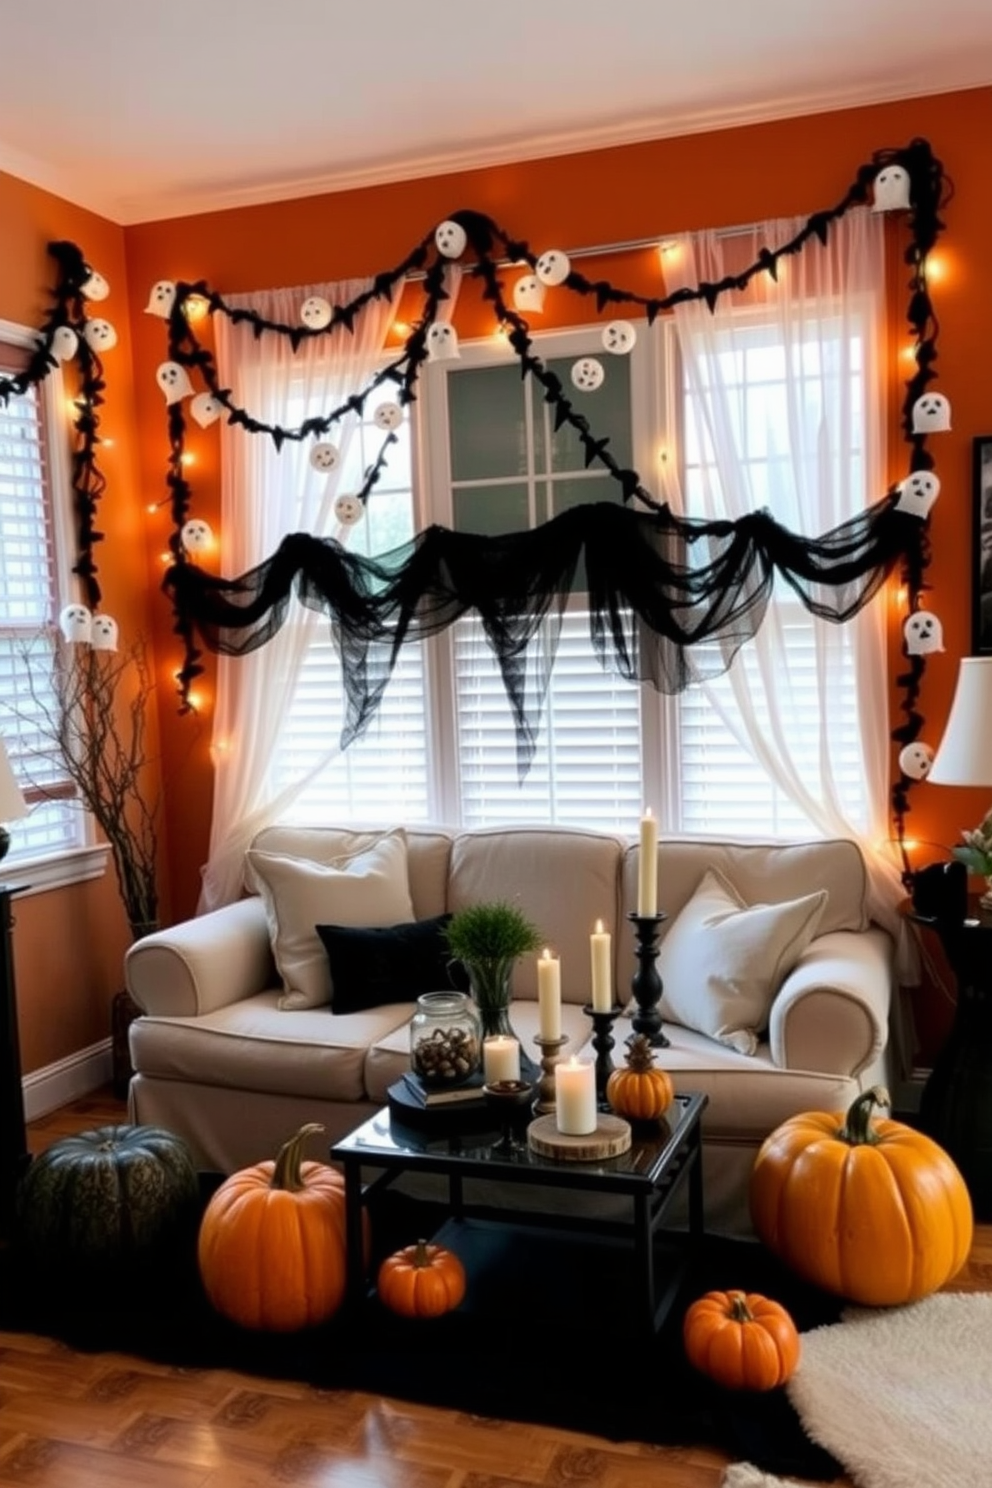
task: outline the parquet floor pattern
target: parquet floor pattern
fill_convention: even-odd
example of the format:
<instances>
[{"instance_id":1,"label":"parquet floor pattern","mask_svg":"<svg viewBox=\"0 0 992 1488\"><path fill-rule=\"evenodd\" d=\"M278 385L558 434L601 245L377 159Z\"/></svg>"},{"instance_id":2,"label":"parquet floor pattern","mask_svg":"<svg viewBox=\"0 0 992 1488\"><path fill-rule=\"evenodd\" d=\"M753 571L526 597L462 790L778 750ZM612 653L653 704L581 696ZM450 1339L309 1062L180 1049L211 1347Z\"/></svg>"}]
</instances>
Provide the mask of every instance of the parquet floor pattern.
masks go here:
<instances>
[{"instance_id":1,"label":"parquet floor pattern","mask_svg":"<svg viewBox=\"0 0 992 1488\"><path fill-rule=\"evenodd\" d=\"M86 1355L40 1337L0 1332L0 1486L15 1488L660 1488L718 1488L727 1459L709 1449L677 1449L614 1443L576 1433L486 1419L350 1392L328 1391L224 1371L175 1369L116 1354ZM35 1153L62 1135L126 1118L108 1089L30 1125L29 1145ZM992 1290L992 1225L979 1232L969 1265L954 1283L956 1289ZM634 1352L590 1360L590 1389L622 1388L624 1373L640 1366Z\"/></svg>"}]
</instances>

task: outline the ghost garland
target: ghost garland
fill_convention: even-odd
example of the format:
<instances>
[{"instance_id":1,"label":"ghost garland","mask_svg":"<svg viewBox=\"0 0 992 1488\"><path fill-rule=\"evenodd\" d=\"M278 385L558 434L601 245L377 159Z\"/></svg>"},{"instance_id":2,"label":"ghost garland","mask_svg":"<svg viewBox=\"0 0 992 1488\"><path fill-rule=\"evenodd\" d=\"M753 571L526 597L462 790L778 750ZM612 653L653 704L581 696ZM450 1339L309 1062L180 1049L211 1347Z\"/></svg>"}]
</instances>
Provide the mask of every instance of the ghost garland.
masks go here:
<instances>
[{"instance_id":1,"label":"ghost garland","mask_svg":"<svg viewBox=\"0 0 992 1488\"><path fill-rule=\"evenodd\" d=\"M107 280L87 263L80 249L69 241L55 241L47 249L58 265L58 278L52 293L54 303L37 333L37 342L26 367L14 376L0 376L0 403L4 404L42 383L59 364L75 363L79 385L72 401L74 441L70 473L77 533L77 556L72 571L81 581L87 603L65 605L60 616L61 629L67 641L91 643L95 649L117 650L118 624L111 617L94 615L102 600L93 549L105 536L96 526L97 507L107 484L98 462L100 410L103 405L105 386L101 354L115 348L118 333L108 319L87 314L88 303L104 301L111 291Z\"/></svg>"},{"instance_id":2,"label":"ghost garland","mask_svg":"<svg viewBox=\"0 0 992 1488\"><path fill-rule=\"evenodd\" d=\"M837 622L848 620L897 569L909 598L904 640L906 667L897 679L904 719L892 736L902 749L891 801L901 847L910 788L922 775L918 697L927 654L942 645L937 617L920 618L929 554L929 511L940 490L927 437L950 427L947 400L931 392L938 328L926 281L926 260L944 226L939 216L950 185L925 139L875 153L835 207L813 213L789 243L764 247L744 272L654 298L580 274L560 249L537 254L482 213L457 210L350 303L333 307L316 295L302 303L299 324L288 326L227 302L204 282L155 284L147 308L168 323L168 353L156 376L166 398L170 449L167 479L173 522L170 565L163 582L186 653L177 680L183 710L206 648L241 656L268 642L283 623L291 597L328 615L339 650L348 704L341 746L360 736L378 707L401 646L434 634L471 609L478 613L501 670L516 724L520 773L526 773L536 742L544 690L527 669L527 647L540 628L553 656L558 623L580 561L587 570L591 636L603 666L672 694L707 674L691 648L704 638L721 641L720 671L760 625L777 574L811 612ZM817 538L800 538L760 511L733 522L680 518L619 461L535 350L526 313L539 309L548 290L561 289L591 298L598 314L619 306L639 308L649 322L683 301L702 300L713 310L722 295L743 292L759 274L776 278L781 261L816 241L826 244L832 225L851 208L870 203L874 210L907 213L908 316L916 369L906 384L901 423L909 451L907 476L855 519ZM587 467L596 462L618 483L621 502L578 508L534 529L493 540L431 527L401 548L372 560L355 555L336 539L293 533L259 566L233 579L212 575L197 563L209 533L190 519L191 492L184 468L186 398L193 418L204 427L220 418L276 445L312 441L311 464L330 471L338 461L333 429L384 387L396 396L376 411L383 443L358 490L339 500L342 526L360 518L382 472L424 362L458 356L457 333L442 317L447 265L466 256L522 369L540 385L556 430L569 425L581 443ZM308 338L349 334L367 302L390 297L411 271L423 277L423 314L393 358L340 405L288 428L258 418L221 386L212 354L198 339L186 308L195 296L213 313L251 324L254 334L286 337L295 352ZM630 351L636 332L629 320L616 319L603 328L603 350L618 356ZM599 358L584 357L570 371L573 386L592 392L605 376ZM523 267L508 302L503 278L507 264Z\"/></svg>"}]
</instances>

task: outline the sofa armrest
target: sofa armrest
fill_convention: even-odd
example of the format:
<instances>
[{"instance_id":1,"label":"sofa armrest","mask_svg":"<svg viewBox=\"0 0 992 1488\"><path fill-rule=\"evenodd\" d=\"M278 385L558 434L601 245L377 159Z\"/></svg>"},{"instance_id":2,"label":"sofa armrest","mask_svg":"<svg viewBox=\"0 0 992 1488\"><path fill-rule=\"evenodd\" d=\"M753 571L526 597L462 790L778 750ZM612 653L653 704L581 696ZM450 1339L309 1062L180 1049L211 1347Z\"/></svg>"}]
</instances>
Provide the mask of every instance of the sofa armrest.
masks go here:
<instances>
[{"instance_id":1,"label":"sofa armrest","mask_svg":"<svg viewBox=\"0 0 992 1488\"><path fill-rule=\"evenodd\" d=\"M815 938L783 984L773 1003L769 1025L769 1042L773 1062L780 1067L855 1077L876 1060L888 1041L892 979L893 941L881 928L862 931L837 931Z\"/></svg>"},{"instance_id":2,"label":"sofa armrest","mask_svg":"<svg viewBox=\"0 0 992 1488\"><path fill-rule=\"evenodd\" d=\"M125 982L129 993L145 1014L197 1017L246 998L277 984L264 906L260 898L252 896L145 937L131 945L125 956Z\"/></svg>"}]
</instances>

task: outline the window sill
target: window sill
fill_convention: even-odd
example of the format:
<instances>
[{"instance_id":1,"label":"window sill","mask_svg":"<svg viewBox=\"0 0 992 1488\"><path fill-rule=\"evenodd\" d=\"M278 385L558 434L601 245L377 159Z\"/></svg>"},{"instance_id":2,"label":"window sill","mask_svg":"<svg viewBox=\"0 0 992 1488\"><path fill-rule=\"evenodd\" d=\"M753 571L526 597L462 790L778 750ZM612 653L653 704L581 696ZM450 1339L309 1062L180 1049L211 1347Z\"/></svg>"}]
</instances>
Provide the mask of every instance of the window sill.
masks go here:
<instances>
[{"instance_id":1,"label":"window sill","mask_svg":"<svg viewBox=\"0 0 992 1488\"><path fill-rule=\"evenodd\" d=\"M73 849L48 857L25 861L8 861L0 864L0 878L7 889L17 890L23 897L41 893L87 880L101 877L105 874L110 850L107 844L96 844Z\"/></svg>"}]
</instances>

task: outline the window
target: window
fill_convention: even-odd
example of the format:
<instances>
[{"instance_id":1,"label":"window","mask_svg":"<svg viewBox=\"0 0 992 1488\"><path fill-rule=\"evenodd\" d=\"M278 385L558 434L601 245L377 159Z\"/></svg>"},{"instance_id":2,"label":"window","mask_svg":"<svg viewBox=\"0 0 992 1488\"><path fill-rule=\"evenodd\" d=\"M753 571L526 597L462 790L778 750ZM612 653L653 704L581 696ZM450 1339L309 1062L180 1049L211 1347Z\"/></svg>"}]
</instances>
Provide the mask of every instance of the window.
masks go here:
<instances>
[{"instance_id":1,"label":"window","mask_svg":"<svg viewBox=\"0 0 992 1488\"><path fill-rule=\"evenodd\" d=\"M54 647L54 622L59 606L70 516L67 457L60 434L64 425L62 379L57 368L42 383L0 405L0 729L16 775L31 810L28 817L10 824L11 844L4 868L32 865L32 887L102 871L103 853L96 862L77 859L67 873L65 859L88 844L88 820L74 799L75 792L41 723L44 708L54 710L51 670ZM32 340L31 333L0 322L0 373L11 375L23 369ZM25 652L29 648L35 700L27 680Z\"/></svg>"},{"instance_id":2,"label":"window","mask_svg":"<svg viewBox=\"0 0 992 1488\"><path fill-rule=\"evenodd\" d=\"M582 593L575 593L565 613L533 763L524 780L518 778L516 733L501 677L478 620L468 616L422 647L406 646L369 733L308 785L291 810L295 820L444 822L466 826L553 821L633 834L645 802L656 806L665 829L699 835L809 836L812 822L775 786L745 740L727 722L737 706L727 677L713 685L712 702L696 687L672 699L604 672L592 647ZM349 533L350 544L370 553L387 551L431 522L492 536L539 524L576 503L621 500L618 485L600 468L586 469L581 445L567 425L556 432L541 388L521 375L514 355L497 339L462 345L460 360L428 364L413 409L413 438L391 451L388 476L370 500L368 518ZM573 360L588 353L604 359L608 376L598 392L573 397L623 465L634 465L657 490L658 449L678 450L679 481L688 515L705 515L702 493L714 470L692 387L679 365L671 326L641 324L630 357L603 357L599 326L534 338L544 361L567 385ZM728 345L724 370L741 420L752 489L780 520L788 520L777 494L786 474L781 450L766 433L792 414L785 401L783 354L774 325L755 321L744 354ZM323 636L311 649L274 765L273 780L286 784L342 725L340 671L331 641ZM810 619L801 605L776 587L775 612L801 682L794 717L809 716L808 699L823 699ZM856 692L847 685L827 700L841 761L845 810L853 821L864 820ZM809 365L810 420L825 389L859 407L865 395L864 357L855 348L852 375ZM861 426L855 417L851 445L839 454L853 510L866 502ZM377 443L352 451L359 471L379 444L369 407L367 432ZM734 666L755 667L753 647L745 646ZM831 626L839 645L851 647L847 626ZM812 728L808 748L815 763L820 737Z\"/></svg>"}]
</instances>

